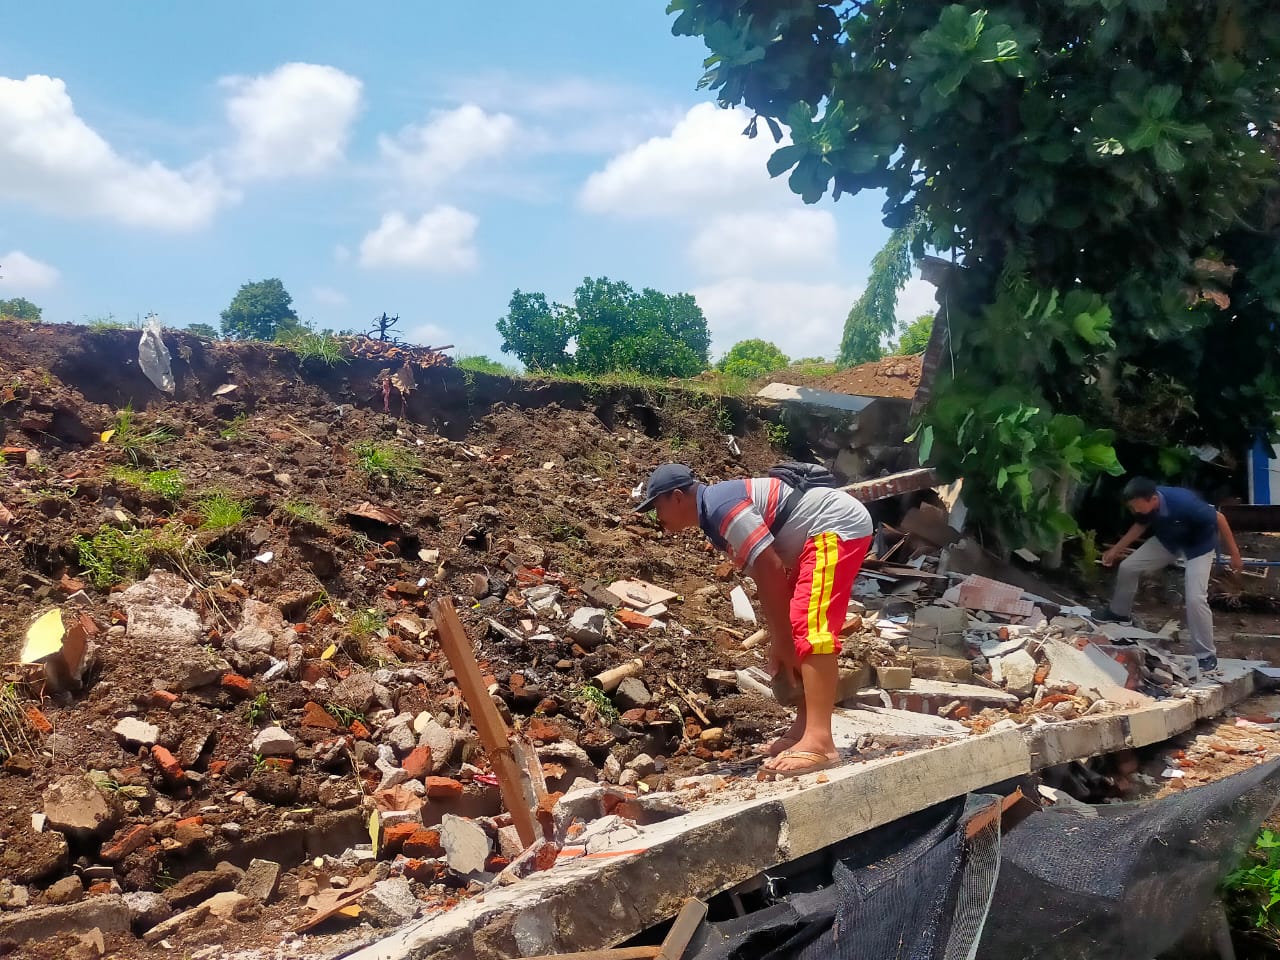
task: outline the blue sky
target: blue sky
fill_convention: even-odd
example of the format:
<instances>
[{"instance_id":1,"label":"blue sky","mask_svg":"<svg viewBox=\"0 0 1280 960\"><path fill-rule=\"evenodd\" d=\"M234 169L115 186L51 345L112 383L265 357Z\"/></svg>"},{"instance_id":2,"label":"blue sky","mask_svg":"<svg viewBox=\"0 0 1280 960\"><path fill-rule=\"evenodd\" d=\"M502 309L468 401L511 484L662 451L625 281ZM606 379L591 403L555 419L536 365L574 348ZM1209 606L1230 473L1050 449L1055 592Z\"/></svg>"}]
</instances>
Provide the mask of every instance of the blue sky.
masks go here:
<instances>
[{"instance_id":1,"label":"blue sky","mask_svg":"<svg viewBox=\"0 0 1280 960\"><path fill-rule=\"evenodd\" d=\"M833 355L844 315L864 283L869 260L885 239L876 196L806 206L763 170L771 144L738 136L746 117L717 109L695 86L705 52L700 42L671 36L662 1L561 0L476 13L466 5L385 2L360 8L328 2L113 5L76 3L9 5L0 37L0 297L26 296L44 307L47 320L77 322L110 314L125 320L154 310L170 326L211 323L245 280L281 277L301 318L322 327L359 328L383 310L399 314L410 338L501 358L494 324L516 287L567 302L582 277L603 275L670 292L693 291L708 317L717 354L739 339L762 335L794 356ZM900 314L913 317L931 304L930 289L917 279L905 291Z\"/></svg>"}]
</instances>

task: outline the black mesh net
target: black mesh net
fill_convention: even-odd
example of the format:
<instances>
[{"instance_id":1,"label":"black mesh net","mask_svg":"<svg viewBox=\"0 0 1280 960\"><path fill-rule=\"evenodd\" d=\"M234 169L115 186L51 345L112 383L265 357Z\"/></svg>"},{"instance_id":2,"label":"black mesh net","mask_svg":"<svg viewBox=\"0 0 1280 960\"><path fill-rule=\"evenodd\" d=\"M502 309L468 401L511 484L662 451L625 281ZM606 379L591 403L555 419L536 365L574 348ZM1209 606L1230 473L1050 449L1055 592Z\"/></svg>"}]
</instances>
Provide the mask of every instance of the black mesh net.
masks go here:
<instances>
[{"instance_id":1,"label":"black mesh net","mask_svg":"<svg viewBox=\"0 0 1280 960\"><path fill-rule=\"evenodd\" d=\"M998 818L990 814L997 797L977 795L943 805L844 843L833 854L829 885L812 892L795 894L744 917L705 925L686 956L695 960L992 960L1135 960L1154 957L1173 946L1214 899L1216 885L1235 864L1278 799L1280 760L1229 778L1155 801L1093 807L1094 815L1054 809L1036 812L1002 838Z\"/></svg>"}]
</instances>

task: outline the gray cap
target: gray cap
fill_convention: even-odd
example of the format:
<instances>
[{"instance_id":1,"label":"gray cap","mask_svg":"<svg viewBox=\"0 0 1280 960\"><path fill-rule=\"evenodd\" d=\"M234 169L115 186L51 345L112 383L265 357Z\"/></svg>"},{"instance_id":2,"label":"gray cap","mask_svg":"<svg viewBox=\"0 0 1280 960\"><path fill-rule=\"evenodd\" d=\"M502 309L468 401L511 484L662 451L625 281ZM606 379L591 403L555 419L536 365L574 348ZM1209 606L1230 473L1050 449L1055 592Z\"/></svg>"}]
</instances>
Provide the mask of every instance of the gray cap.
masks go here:
<instances>
[{"instance_id":1,"label":"gray cap","mask_svg":"<svg viewBox=\"0 0 1280 960\"><path fill-rule=\"evenodd\" d=\"M697 481L691 469L685 465L672 463L659 466L651 474L647 482L644 499L634 510L638 513L643 513L652 509L654 501L662 495L675 490L684 489L695 484Z\"/></svg>"}]
</instances>

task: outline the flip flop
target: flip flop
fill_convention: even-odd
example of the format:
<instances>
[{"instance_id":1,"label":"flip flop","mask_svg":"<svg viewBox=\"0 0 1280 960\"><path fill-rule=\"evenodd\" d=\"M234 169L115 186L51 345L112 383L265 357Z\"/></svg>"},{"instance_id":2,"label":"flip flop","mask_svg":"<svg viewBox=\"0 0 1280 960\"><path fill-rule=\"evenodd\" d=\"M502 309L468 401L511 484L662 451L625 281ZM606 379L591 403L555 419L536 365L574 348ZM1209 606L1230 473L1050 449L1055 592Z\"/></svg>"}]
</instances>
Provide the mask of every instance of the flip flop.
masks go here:
<instances>
[{"instance_id":1,"label":"flip flop","mask_svg":"<svg viewBox=\"0 0 1280 960\"><path fill-rule=\"evenodd\" d=\"M769 758L773 758L786 752L789 747L781 751L777 754L770 754L768 751L768 745L764 744L757 744L752 752L757 755ZM784 738L776 738L794 746L798 741L794 740L784 740Z\"/></svg>"},{"instance_id":2,"label":"flip flop","mask_svg":"<svg viewBox=\"0 0 1280 960\"><path fill-rule=\"evenodd\" d=\"M842 762L840 757L831 757L815 752L790 750L780 753L776 759L789 758L809 759L813 762L802 768L784 769L776 769L765 766L761 768L761 774L769 774L779 778L793 778L825 770L838 765Z\"/></svg>"}]
</instances>

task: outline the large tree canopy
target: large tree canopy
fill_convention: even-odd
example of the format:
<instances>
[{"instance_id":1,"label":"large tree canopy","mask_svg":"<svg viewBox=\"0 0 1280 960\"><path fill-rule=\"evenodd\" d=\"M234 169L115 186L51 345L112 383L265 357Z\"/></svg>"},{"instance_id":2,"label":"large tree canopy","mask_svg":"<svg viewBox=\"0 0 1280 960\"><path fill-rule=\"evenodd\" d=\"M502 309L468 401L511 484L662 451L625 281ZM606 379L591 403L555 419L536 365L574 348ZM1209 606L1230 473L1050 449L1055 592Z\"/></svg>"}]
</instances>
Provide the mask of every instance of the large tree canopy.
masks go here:
<instances>
[{"instance_id":1,"label":"large tree canopy","mask_svg":"<svg viewBox=\"0 0 1280 960\"><path fill-rule=\"evenodd\" d=\"M575 292L573 307L548 302L544 294L514 291L507 314L496 322L504 352L513 353L530 369L598 374L617 370L630 370L661 377L689 377L707 368L710 337L706 320L691 294L668 295L647 287L638 294L627 283L603 278L586 278Z\"/></svg>"},{"instance_id":2,"label":"large tree canopy","mask_svg":"<svg viewBox=\"0 0 1280 960\"><path fill-rule=\"evenodd\" d=\"M280 333L289 331L299 326L297 315L292 308L292 298L278 278L246 283L242 285L229 306L220 315L223 334L229 338L240 339L275 340Z\"/></svg>"},{"instance_id":3,"label":"large tree canopy","mask_svg":"<svg viewBox=\"0 0 1280 960\"><path fill-rule=\"evenodd\" d=\"M717 364L717 369L728 375L750 379L755 379L787 366L789 362L788 358L774 343L756 338L741 341L733 345L725 355Z\"/></svg>"},{"instance_id":4,"label":"large tree canopy","mask_svg":"<svg viewBox=\"0 0 1280 960\"><path fill-rule=\"evenodd\" d=\"M925 225L913 252L932 246L956 260L943 300L952 357L925 417L921 453L946 474L966 476L966 497L976 517L1017 543L1049 544L1074 524L1063 508L1071 485L1119 470L1114 437L1129 468L1155 469L1172 448L1205 442L1240 450L1257 430L1273 431L1280 402L1280 345L1274 327L1280 304L1280 247L1268 192L1275 187L1280 23L1269 0L1180 3L1169 0L1065 0L1061 2L943 3L914 0L672 0L675 34L702 36L711 49L703 79L725 105L743 104L791 133L767 164L807 201L870 189L885 192L884 223L896 229L920 217Z\"/></svg>"},{"instance_id":5,"label":"large tree canopy","mask_svg":"<svg viewBox=\"0 0 1280 960\"><path fill-rule=\"evenodd\" d=\"M0 318L21 320L31 322L40 322L42 315L42 308L22 297L0 300Z\"/></svg>"}]
</instances>

